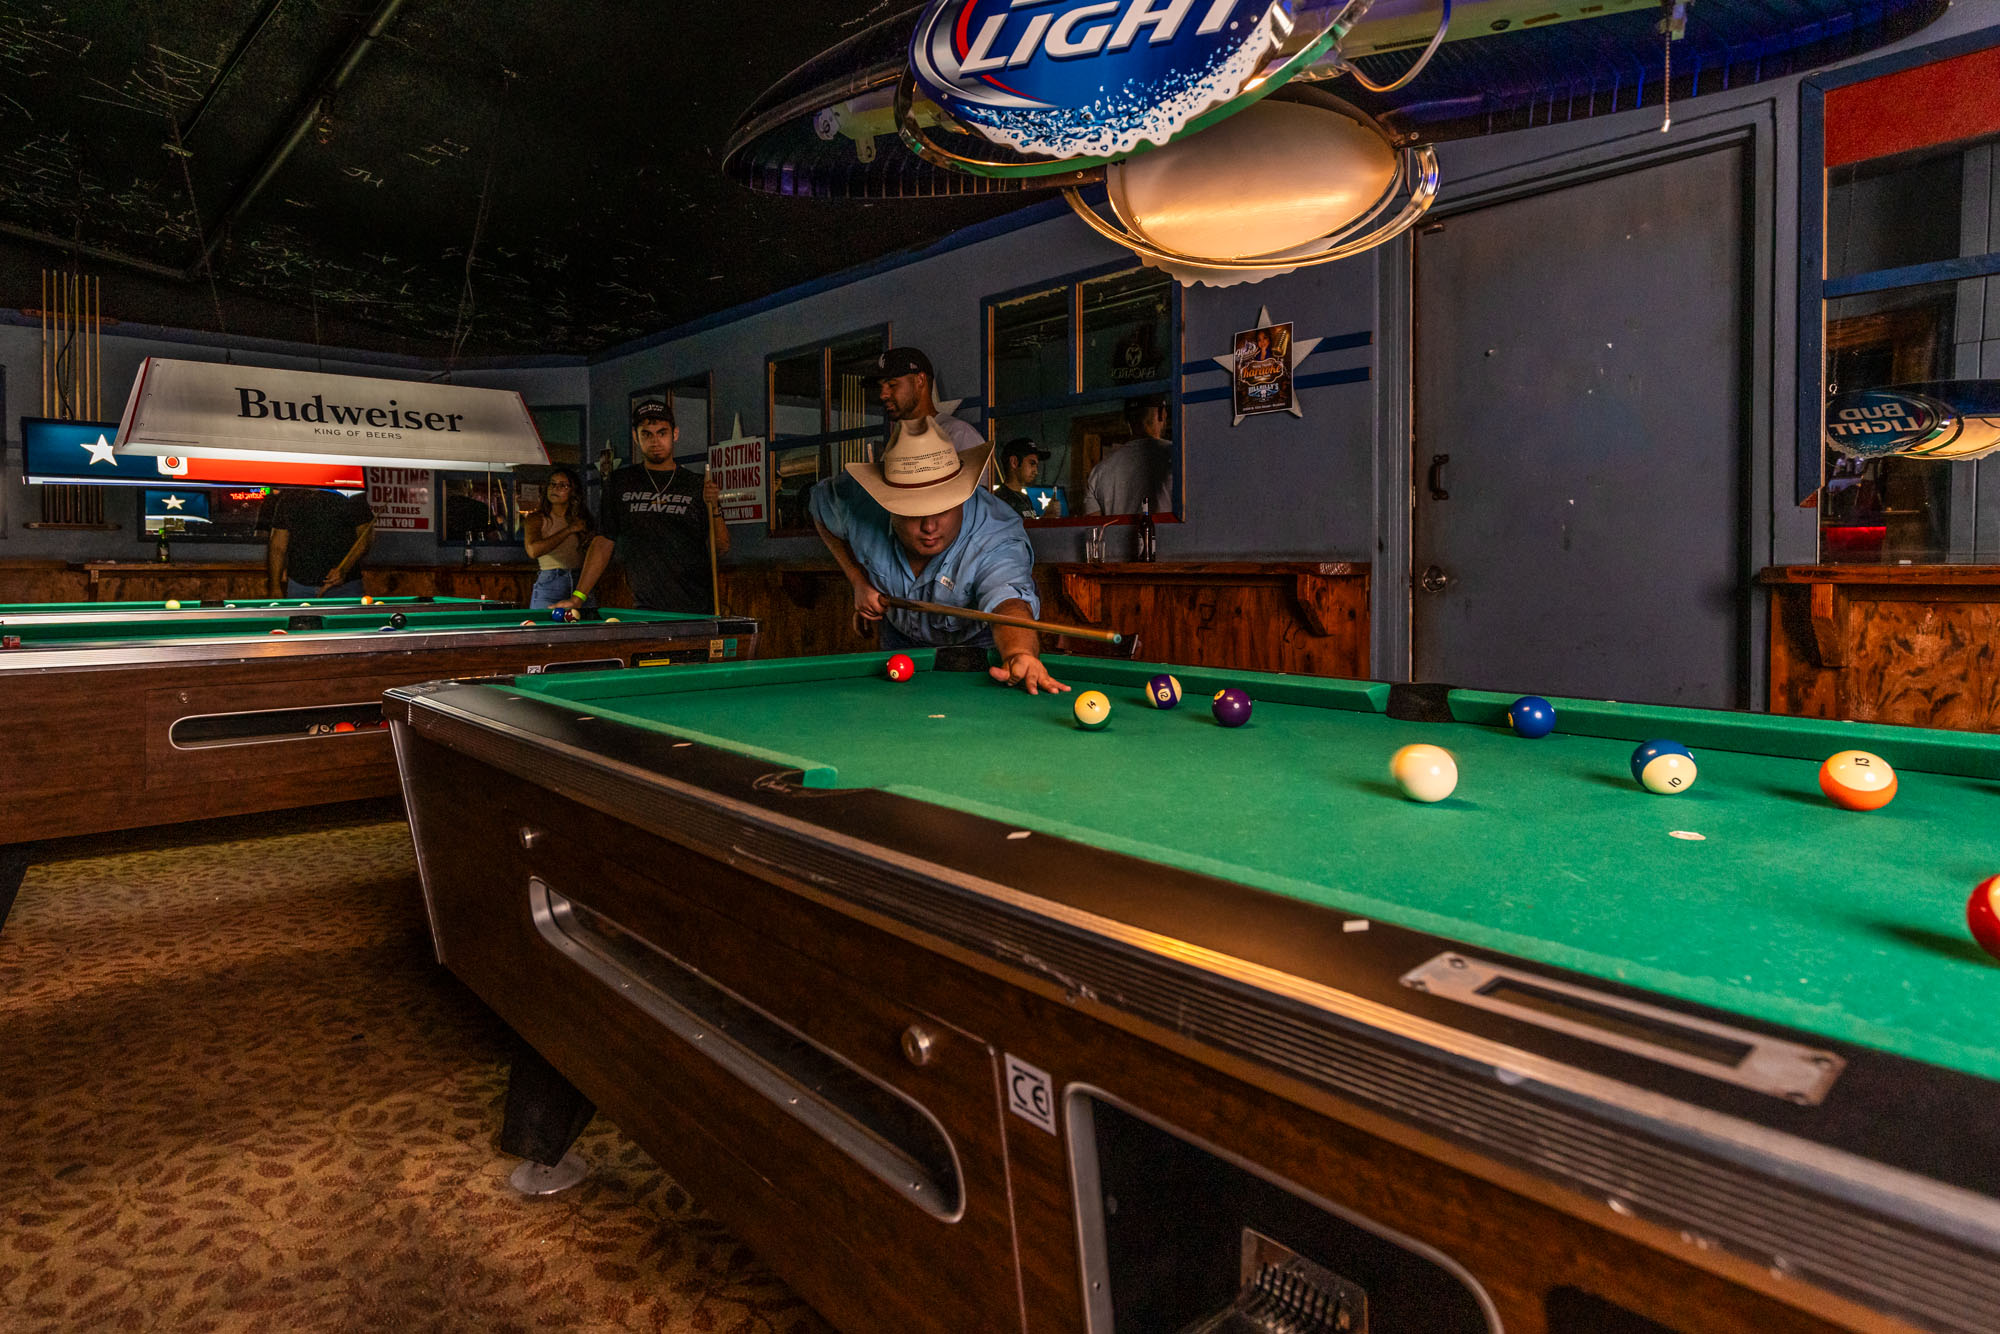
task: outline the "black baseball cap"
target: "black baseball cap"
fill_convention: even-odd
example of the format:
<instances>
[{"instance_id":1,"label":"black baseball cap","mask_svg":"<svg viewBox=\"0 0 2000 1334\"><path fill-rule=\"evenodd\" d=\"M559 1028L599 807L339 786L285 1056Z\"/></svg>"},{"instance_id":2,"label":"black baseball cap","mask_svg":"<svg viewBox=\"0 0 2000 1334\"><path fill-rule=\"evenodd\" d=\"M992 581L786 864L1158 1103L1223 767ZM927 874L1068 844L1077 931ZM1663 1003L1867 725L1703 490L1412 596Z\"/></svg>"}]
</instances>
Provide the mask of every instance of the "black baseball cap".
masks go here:
<instances>
[{"instance_id":1,"label":"black baseball cap","mask_svg":"<svg viewBox=\"0 0 2000 1334\"><path fill-rule=\"evenodd\" d=\"M664 398L648 397L633 405L631 413L631 426L635 429L643 423L650 420L664 421L671 425L675 425L675 419L670 405Z\"/></svg>"},{"instance_id":2,"label":"black baseball cap","mask_svg":"<svg viewBox=\"0 0 2000 1334\"><path fill-rule=\"evenodd\" d=\"M1051 457L1051 451L1039 447L1032 438L1023 436L1011 439L1002 444L998 452L999 459L1003 462L1031 454L1040 459L1047 459Z\"/></svg>"},{"instance_id":3,"label":"black baseball cap","mask_svg":"<svg viewBox=\"0 0 2000 1334\"><path fill-rule=\"evenodd\" d=\"M869 383L878 383L887 379L911 373L923 373L935 383L936 377L931 361L922 351L912 347L890 348L878 356L874 372L866 378Z\"/></svg>"}]
</instances>

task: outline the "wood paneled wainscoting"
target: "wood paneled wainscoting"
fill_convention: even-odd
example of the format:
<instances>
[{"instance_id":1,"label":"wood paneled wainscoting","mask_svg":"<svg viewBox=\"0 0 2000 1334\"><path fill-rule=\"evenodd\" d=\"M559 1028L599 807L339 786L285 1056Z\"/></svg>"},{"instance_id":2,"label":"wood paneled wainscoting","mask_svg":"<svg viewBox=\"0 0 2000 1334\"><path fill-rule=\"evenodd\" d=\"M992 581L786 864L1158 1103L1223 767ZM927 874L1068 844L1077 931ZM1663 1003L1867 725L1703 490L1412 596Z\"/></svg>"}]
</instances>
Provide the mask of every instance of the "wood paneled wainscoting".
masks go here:
<instances>
[{"instance_id":1,"label":"wood paneled wainscoting","mask_svg":"<svg viewBox=\"0 0 2000 1334\"><path fill-rule=\"evenodd\" d=\"M1215 563L1050 564L1036 569L1048 619L1077 618L1084 623L1139 637L1137 656L1147 660L1239 669L1356 678L1369 675L1369 565L1351 562Z\"/></svg>"},{"instance_id":2,"label":"wood paneled wainscoting","mask_svg":"<svg viewBox=\"0 0 2000 1334\"><path fill-rule=\"evenodd\" d=\"M1759 581L1771 588L1770 709L1774 713L1984 731L2000 731L2000 566L1856 566L1780 566L1763 571Z\"/></svg>"}]
</instances>

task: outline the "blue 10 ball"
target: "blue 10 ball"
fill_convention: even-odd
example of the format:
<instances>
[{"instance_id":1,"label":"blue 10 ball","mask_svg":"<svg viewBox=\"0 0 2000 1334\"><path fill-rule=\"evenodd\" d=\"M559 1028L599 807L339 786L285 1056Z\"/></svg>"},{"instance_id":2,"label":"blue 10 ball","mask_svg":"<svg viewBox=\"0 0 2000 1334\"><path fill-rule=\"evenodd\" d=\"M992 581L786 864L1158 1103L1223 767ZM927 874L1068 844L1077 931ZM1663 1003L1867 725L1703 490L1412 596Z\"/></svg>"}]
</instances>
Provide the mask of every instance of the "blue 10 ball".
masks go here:
<instances>
[{"instance_id":1,"label":"blue 10 ball","mask_svg":"<svg viewBox=\"0 0 2000 1334\"><path fill-rule=\"evenodd\" d=\"M1693 786L1697 776L1697 766L1689 749L1677 742L1661 739L1646 742L1636 749L1631 758L1631 768L1634 778L1648 790L1657 794L1668 795L1684 792Z\"/></svg>"},{"instance_id":2,"label":"blue 10 ball","mask_svg":"<svg viewBox=\"0 0 2000 1334\"><path fill-rule=\"evenodd\" d=\"M1156 709L1171 709L1177 706L1182 697L1182 687L1174 675L1162 674L1151 677L1146 686L1146 701Z\"/></svg>"}]
</instances>

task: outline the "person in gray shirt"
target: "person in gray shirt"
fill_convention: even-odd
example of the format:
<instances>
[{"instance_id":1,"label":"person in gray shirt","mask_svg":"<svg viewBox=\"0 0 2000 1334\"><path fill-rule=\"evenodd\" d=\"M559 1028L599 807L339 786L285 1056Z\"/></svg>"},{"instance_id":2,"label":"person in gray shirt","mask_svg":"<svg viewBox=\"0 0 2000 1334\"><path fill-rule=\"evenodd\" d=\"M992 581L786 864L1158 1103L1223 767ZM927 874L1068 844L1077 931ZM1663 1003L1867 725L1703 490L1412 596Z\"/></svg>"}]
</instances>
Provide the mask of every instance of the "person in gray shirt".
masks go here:
<instances>
[{"instance_id":1,"label":"person in gray shirt","mask_svg":"<svg viewBox=\"0 0 2000 1334\"><path fill-rule=\"evenodd\" d=\"M1166 437L1169 409L1165 396L1151 395L1126 401L1126 418L1135 438L1110 449L1092 470L1086 484L1083 511L1085 515L1117 515L1137 513L1144 501L1150 500L1154 516L1172 514L1173 447Z\"/></svg>"}]
</instances>

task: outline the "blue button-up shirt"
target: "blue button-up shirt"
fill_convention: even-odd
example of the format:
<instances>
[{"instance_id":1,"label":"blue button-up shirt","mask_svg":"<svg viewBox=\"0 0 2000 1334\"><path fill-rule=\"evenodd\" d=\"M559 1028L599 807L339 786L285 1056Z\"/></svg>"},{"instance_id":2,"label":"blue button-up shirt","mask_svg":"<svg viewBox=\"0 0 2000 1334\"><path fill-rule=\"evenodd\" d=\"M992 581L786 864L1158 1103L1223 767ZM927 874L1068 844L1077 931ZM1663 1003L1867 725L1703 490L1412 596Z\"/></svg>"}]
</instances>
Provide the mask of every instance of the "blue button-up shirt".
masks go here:
<instances>
[{"instance_id":1,"label":"blue button-up shirt","mask_svg":"<svg viewBox=\"0 0 2000 1334\"><path fill-rule=\"evenodd\" d=\"M1032 575L1034 555L1019 514L985 488L978 489L963 505L961 531L951 545L930 560L921 574L912 574L908 557L895 538L888 513L851 477L844 474L815 484L808 496L808 511L830 534L843 540L876 589L888 596L992 611L1009 599L1021 599L1038 618L1041 610ZM919 644L946 646L990 641L992 626L984 622L888 607L886 617L897 631Z\"/></svg>"}]
</instances>

